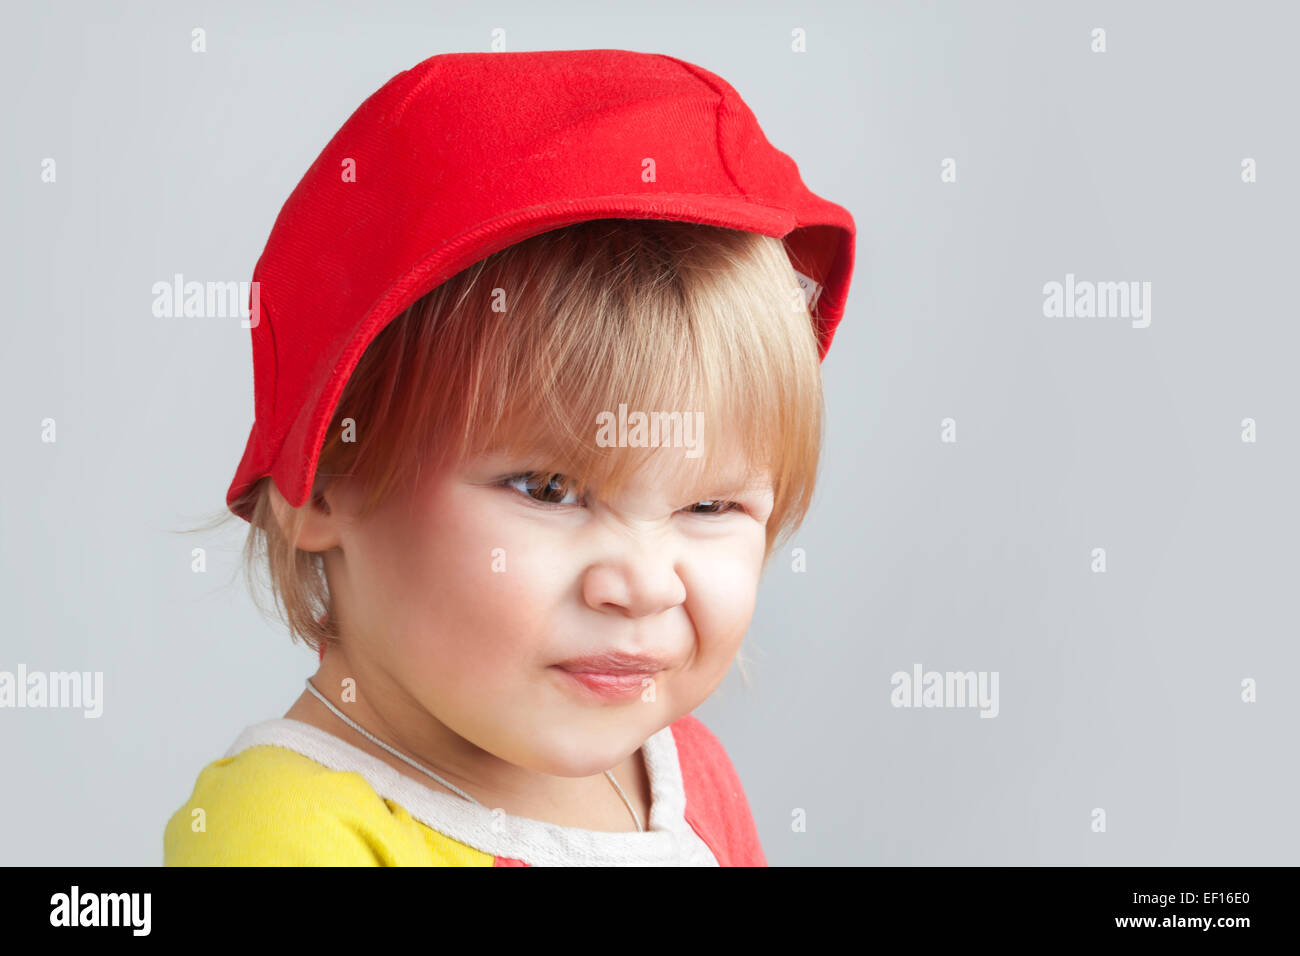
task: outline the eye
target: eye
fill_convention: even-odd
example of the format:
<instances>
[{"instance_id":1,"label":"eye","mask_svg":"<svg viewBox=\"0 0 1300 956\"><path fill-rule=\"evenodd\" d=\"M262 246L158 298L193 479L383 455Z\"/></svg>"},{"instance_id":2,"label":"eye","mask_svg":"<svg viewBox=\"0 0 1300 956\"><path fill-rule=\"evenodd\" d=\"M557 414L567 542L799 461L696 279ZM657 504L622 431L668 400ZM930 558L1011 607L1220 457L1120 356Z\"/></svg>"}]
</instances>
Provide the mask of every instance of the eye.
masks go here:
<instances>
[{"instance_id":1,"label":"eye","mask_svg":"<svg viewBox=\"0 0 1300 956\"><path fill-rule=\"evenodd\" d=\"M533 503L545 507L557 507L580 504L576 482L567 476L559 473L524 472L508 476L497 483L502 486L514 488ZM745 511L744 506L738 502L709 498L682 509L688 514L707 517ZM705 510L693 510L703 505ZM566 500L572 494L575 500Z\"/></svg>"},{"instance_id":2,"label":"eye","mask_svg":"<svg viewBox=\"0 0 1300 956\"><path fill-rule=\"evenodd\" d=\"M572 501L563 500L571 493L576 496L573 483L566 476L556 473L543 473L527 472L509 476L501 481L500 485L515 488L536 504L558 506L580 503L576 500ZM549 500L558 495L561 500ZM538 493L545 497L537 497Z\"/></svg>"},{"instance_id":3,"label":"eye","mask_svg":"<svg viewBox=\"0 0 1300 956\"><path fill-rule=\"evenodd\" d=\"M733 501L711 500L705 500L691 506L687 509L687 513L704 516L721 515L729 513L733 511L744 511L743 505ZM716 506L716 510L691 511L698 505L703 505L712 507Z\"/></svg>"}]
</instances>

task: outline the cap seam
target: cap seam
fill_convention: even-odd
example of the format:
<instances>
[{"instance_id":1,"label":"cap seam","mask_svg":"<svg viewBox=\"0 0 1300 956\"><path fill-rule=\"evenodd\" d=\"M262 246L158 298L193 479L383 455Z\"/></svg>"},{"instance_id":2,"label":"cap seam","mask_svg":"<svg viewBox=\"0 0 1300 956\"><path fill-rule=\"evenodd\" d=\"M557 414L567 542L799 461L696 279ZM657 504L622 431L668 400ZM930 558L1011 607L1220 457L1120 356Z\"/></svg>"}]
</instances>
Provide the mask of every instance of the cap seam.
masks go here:
<instances>
[{"instance_id":1,"label":"cap seam","mask_svg":"<svg viewBox=\"0 0 1300 956\"><path fill-rule=\"evenodd\" d=\"M715 104L715 146L724 171L733 185L742 195L748 198L748 192L739 182L733 172L723 147L721 131L721 112L728 98L728 91L718 87L693 65L682 60L663 54L654 54L662 59L675 63L717 96L719 101Z\"/></svg>"}]
</instances>

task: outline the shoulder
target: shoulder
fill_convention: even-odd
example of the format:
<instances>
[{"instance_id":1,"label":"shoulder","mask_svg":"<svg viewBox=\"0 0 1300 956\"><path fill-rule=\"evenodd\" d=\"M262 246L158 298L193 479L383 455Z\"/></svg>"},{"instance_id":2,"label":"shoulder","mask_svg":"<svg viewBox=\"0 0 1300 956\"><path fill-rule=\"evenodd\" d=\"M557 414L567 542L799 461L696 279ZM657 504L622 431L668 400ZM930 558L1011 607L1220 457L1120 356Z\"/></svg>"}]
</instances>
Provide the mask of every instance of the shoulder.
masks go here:
<instances>
[{"instance_id":1,"label":"shoulder","mask_svg":"<svg viewBox=\"0 0 1300 956\"><path fill-rule=\"evenodd\" d=\"M738 774L721 743L702 721L689 713L669 725L677 748L686 803L685 812L687 820L711 848L723 866L767 866L746 796Z\"/></svg>"},{"instance_id":2,"label":"shoulder","mask_svg":"<svg viewBox=\"0 0 1300 956\"><path fill-rule=\"evenodd\" d=\"M170 817L164 833L164 866L279 865L382 865L392 843L393 814L390 808L358 774L333 771L298 753L277 746L259 745L207 764L200 772L189 800Z\"/></svg>"},{"instance_id":3,"label":"shoulder","mask_svg":"<svg viewBox=\"0 0 1300 956\"><path fill-rule=\"evenodd\" d=\"M687 714L670 725L684 774L689 770L698 782L705 780L718 784L727 784L739 796L743 798L739 777L723 745L704 723L691 714Z\"/></svg>"},{"instance_id":4,"label":"shoulder","mask_svg":"<svg viewBox=\"0 0 1300 956\"><path fill-rule=\"evenodd\" d=\"M692 714L687 714L670 725L680 755L684 752L694 756L709 756L726 759L729 767L730 762L720 742L704 723Z\"/></svg>"}]
</instances>

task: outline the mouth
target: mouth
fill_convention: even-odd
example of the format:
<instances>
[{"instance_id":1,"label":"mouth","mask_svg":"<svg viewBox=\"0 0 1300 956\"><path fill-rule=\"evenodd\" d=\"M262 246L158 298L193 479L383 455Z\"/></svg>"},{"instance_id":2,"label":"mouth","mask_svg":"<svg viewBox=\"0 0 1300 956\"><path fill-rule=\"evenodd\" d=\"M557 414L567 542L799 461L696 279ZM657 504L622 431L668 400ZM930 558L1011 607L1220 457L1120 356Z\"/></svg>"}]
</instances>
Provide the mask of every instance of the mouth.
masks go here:
<instances>
[{"instance_id":1,"label":"mouth","mask_svg":"<svg viewBox=\"0 0 1300 956\"><path fill-rule=\"evenodd\" d=\"M611 653L574 659L552 666L571 687L600 698L611 700L626 700L641 694L668 665L665 660L646 656Z\"/></svg>"}]
</instances>

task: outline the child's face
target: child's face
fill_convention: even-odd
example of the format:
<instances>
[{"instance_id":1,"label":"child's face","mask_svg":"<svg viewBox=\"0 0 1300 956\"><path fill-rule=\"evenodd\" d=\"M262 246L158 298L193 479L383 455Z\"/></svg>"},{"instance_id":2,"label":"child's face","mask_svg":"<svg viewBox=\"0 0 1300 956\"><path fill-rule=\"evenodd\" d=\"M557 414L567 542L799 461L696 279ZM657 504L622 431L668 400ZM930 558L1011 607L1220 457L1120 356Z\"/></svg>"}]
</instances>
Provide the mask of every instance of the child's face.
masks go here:
<instances>
[{"instance_id":1,"label":"child's face","mask_svg":"<svg viewBox=\"0 0 1300 956\"><path fill-rule=\"evenodd\" d=\"M341 520L334 527L341 552L327 554L330 585L345 628L348 660L360 672L383 673L402 694L454 733L511 764L562 777L595 774L634 752L648 736L693 710L713 692L728 670L750 623L766 545L766 524L774 503L770 483L748 489L667 487L645 468L610 502L596 489L580 502L577 493L547 493L544 478L499 483L513 474L534 470L535 462L491 454L437 475L425 475L413 499L387 502L365 522ZM635 690L625 697L601 695L556 665L575 658L614 652L653 655L667 662L648 687L634 675ZM327 497L334 506L350 513L345 489ZM718 515L725 499L741 506ZM684 454L665 446L656 455Z\"/></svg>"}]
</instances>

